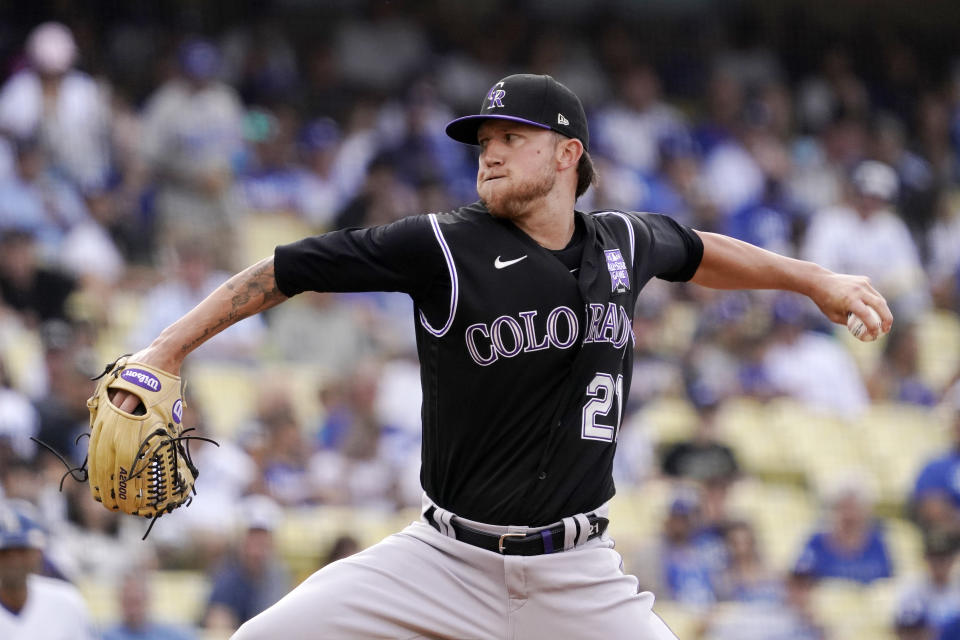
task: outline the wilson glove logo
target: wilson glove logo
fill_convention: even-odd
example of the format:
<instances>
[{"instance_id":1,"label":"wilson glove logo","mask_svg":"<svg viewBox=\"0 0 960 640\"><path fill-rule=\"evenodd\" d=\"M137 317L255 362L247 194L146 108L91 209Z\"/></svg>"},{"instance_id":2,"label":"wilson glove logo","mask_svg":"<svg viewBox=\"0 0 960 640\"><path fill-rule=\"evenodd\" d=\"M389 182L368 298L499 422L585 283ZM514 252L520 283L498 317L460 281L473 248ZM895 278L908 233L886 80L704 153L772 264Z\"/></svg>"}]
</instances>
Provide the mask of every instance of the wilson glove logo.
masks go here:
<instances>
[{"instance_id":1,"label":"wilson glove logo","mask_svg":"<svg viewBox=\"0 0 960 640\"><path fill-rule=\"evenodd\" d=\"M161 388L161 384L158 378L152 374L146 371L138 369L125 369L121 374L121 378L131 383L151 391L159 391Z\"/></svg>"}]
</instances>

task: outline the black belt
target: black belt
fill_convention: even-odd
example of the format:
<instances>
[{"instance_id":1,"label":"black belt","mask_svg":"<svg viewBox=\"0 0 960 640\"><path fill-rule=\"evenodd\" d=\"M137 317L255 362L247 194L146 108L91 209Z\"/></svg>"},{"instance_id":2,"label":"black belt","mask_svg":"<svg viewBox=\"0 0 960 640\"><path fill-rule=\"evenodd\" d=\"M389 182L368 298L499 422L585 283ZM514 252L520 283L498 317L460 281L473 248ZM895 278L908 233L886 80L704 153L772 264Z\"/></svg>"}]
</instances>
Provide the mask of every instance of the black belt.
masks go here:
<instances>
[{"instance_id":1,"label":"black belt","mask_svg":"<svg viewBox=\"0 0 960 640\"><path fill-rule=\"evenodd\" d=\"M562 523L552 527L529 533L510 533L498 534L485 532L462 524L454 516L450 523L457 540L489 551L505 555L531 556L552 553L564 550L565 538L565 527ZM590 529L587 541L603 534L609 522L608 518L592 515L587 516ZM427 521L436 529L442 532L439 525L432 519L437 507L432 506L423 514ZM575 538L579 538L581 524L576 519L572 519L577 530Z\"/></svg>"}]
</instances>

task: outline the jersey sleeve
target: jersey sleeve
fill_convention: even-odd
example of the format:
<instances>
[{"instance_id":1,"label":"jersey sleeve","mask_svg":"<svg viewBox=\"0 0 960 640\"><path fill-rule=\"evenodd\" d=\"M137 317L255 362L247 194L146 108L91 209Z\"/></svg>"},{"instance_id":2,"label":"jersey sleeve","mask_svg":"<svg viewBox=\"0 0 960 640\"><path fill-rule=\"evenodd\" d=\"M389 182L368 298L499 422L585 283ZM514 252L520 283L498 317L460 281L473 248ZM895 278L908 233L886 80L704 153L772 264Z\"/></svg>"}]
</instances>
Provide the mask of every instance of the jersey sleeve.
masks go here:
<instances>
[{"instance_id":1,"label":"jersey sleeve","mask_svg":"<svg viewBox=\"0 0 960 640\"><path fill-rule=\"evenodd\" d=\"M433 233L428 216L411 216L390 224L371 228L341 230L307 238L276 248L274 256L276 280L280 291L289 297L305 291L345 292L350 291L401 291L416 297L428 289L445 265L444 257Z\"/></svg>"},{"instance_id":2,"label":"jersey sleeve","mask_svg":"<svg viewBox=\"0 0 960 640\"><path fill-rule=\"evenodd\" d=\"M636 255L647 275L674 282L687 281L691 279L699 267L703 254L703 243L699 236L690 228L665 215L645 213L631 215L636 224Z\"/></svg>"}]
</instances>

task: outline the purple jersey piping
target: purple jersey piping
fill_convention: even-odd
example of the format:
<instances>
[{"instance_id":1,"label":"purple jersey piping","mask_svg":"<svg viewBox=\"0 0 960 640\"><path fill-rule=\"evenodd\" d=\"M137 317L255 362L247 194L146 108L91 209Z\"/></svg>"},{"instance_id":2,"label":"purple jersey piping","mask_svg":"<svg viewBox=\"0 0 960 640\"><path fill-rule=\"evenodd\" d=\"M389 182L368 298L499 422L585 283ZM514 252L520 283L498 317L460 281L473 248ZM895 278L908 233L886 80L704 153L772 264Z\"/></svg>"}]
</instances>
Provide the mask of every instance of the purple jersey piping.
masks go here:
<instances>
[{"instance_id":1,"label":"purple jersey piping","mask_svg":"<svg viewBox=\"0 0 960 640\"><path fill-rule=\"evenodd\" d=\"M615 215L621 218L624 222L626 224L630 240L631 247L631 251L630 255L631 259L631 267L633 266L635 249L635 237L632 225L627 217L623 213L614 211L606 211L598 214L599 215Z\"/></svg>"},{"instance_id":2,"label":"purple jersey piping","mask_svg":"<svg viewBox=\"0 0 960 640\"><path fill-rule=\"evenodd\" d=\"M451 292L450 311L448 319L445 325L439 330L435 329L431 326L422 310L420 312L420 321L422 326L430 333L436 337L441 337L447 333L453 323L456 311L458 300L458 278L456 269L451 252L440 229L436 214L429 214L430 223L434 234L441 248L450 274L451 282Z\"/></svg>"}]
</instances>

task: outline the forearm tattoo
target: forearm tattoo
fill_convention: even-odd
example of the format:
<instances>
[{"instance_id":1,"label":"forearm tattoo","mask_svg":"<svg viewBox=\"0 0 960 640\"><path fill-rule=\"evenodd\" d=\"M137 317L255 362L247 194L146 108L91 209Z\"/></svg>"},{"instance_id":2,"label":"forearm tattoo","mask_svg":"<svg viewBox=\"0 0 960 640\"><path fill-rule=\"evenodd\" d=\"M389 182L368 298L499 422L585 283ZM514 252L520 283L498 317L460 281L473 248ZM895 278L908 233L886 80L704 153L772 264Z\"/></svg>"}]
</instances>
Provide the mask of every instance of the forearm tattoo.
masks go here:
<instances>
[{"instance_id":1,"label":"forearm tattoo","mask_svg":"<svg viewBox=\"0 0 960 640\"><path fill-rule=\"evenodd\" d=\"M276 282L273 257L268 257L232 277L224 284L225 288L233 293L230 299L229 311L211 325L206 327L201 334L181 347L181 352L188 352L208 338L235 323L271 307L287 298L279 289Z\"/></svg>"}]
</instances>

